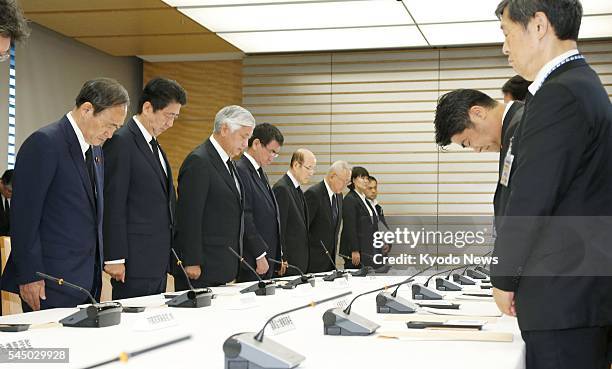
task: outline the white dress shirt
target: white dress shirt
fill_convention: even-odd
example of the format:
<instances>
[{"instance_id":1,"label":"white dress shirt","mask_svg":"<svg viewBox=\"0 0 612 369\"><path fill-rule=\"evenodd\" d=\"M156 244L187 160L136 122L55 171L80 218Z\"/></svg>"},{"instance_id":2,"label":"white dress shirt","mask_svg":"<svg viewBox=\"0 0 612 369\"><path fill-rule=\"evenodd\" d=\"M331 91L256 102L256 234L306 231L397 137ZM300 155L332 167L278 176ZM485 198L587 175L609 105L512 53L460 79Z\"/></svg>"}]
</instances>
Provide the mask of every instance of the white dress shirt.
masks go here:
<instances>
[{"instance_id":1,"label":"white dress shirt","mask_svg":"<svg viewBox=\"0 0 612 369\"><path fill-rule=\"evenodd\" d=\"M286 171L288 172L286 173L292 182L294 186L294 188L296 188L300 187L300 184L295 178L290 171Z\"/></svg>"},{"instance_id":2,"label":"white dress shirt","mask_svg":"<svg viewBox=\"0 0 612 369\"><path fill-rule=\"evenodd\" d=\"M330 202L330 203L333 207L333 197L335 194L331 189L328 183L326 178L324 178L323 182L324 182L328 195Z\"/></svg>"},{"instance_id":3,"label":"white dress shirt","mask_svg":"<svg viewBox=\"0 0 612 369\"><path fill-rule=\"evenodd\" d=\"M136 116L133 116L133 119L136 123L149 147L150 148L152 153L154 153L153 149L151 146L150 141L154 138L147 130L137 118ZM159 160L166 175L167 177L167 170L166 163L161 152L161 150L158 150L158 152Z\"/></svg>"},{"instance_id":4,"label":"white dress shirt","mask_svg":"<svg viewBox=\"0 0 612 369\"><path fill-rule=\"evenodd\" d=\"M85 160L85 153L90 147L90 146L85 140L84 136L82 132L76 123L70 111L66 115L66 116L70 123L76 135L82 152L84 162Z\"/></svg>"},{"instance_id":5,"label":"white dress shirt","mask_svg":"<svg viewBox=\"0 0 612 369\"><path fill-rule=\"evenodd\" d=\"M540 70L537 74L534 80L528 87L529 92L534 96L551 72L559 63L572 56L579 54L579 51L576 49L572 49L554 58L545 64Z\"/></svg>"},{"instance_id":6,"label":"white dress shirt","mask_svg":"<svg viewBox=\"0 0 612 369\"><path fill-rule=\"evenodd\" d=\"M371 218L373 215L372 211L368 205L367 201L368 201L365 196L365 194L359 193L356 189L355 191L357 194L359 196L366 207Z\"/></svg>"},{"instance_id":7,"label":"white dress shirt","mask_svg":"<svg viewBox=\"0 0 612 369\"><path fill-rule=\"evenodd\" d=\"M220 156L223 163L230 174L234 179L236 187L239 193L241 194L241 191L239 183L237 178L236 177L237 173L233 174L229 167L227 163L228 159L230 159L229 155L227 153L218 142L214 137L212 134L209 138L213 146L217 152Z\"/></svg>"}]
</instances>

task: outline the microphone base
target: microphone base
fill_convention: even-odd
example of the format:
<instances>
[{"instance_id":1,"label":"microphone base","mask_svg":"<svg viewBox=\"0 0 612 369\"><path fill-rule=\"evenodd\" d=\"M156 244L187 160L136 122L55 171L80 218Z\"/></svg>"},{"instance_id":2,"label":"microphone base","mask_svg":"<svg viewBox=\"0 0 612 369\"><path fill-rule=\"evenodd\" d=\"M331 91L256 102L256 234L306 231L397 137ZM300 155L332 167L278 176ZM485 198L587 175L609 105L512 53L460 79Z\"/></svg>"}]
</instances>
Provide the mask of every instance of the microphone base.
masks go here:
<instances>
[{"instance_id":1,"label":"microphone base","mask_svg":"<svg viewBox=\"0 0 612 369\"><path fill-rule=\"evenodd\" d=\"M481 283L480 288L483 289L492 289L492 285L482 285Z\"/></svg>"},{"instance_id":2,"label":"microphone base","mask_svg":"<svg viewBox=\"0 0 612 369\"><path fill-rule=\"evenodd\" d=\"M401 297L393 296L392 293L385 292L381 292L376 296L377 309L377 313L384 314L406 314L415 313L419 306Z\"/></svg>"},{"instance_id":3,"label":"microphone base","mask_svg":"<svg viewBox=\"0 0 612 369\"><path fill-rule=\"evenodd\" d=\"M436 289L440 291L460 291L464 288L462 286L452 281L448 280L444 278L437 278L435 282L436 284Z\"/></svg>"},{"instance_id":4,"label":"microphone base","mask_svg":"<svg viewBox=\"0 0 612 369\"><path fill-rule=\"evenodd\" d=\"M324 277L323 280L326 281L331 282L339 278L347 278L349 274L343 271L339 270L338 271L334 271L330 274Z\"/></svg>"},{"instance_id":5,"label":"microphone base","mask_svg":"<svg viewBox=\"0 0 612 369\"><path fill-rule=\"evenodd\" d=\"M475 268L475 270L484 274L487 276L490 276L490 270L480 266L479 266Z\"/></svg>"},{"instance_id":6,"label":"microphone base","mask_svg":"<svg viewBox=\"0 0 612 369\"><path fill-rule=\"evenodd\" d=\"M249 293L254 292L258 296L267 296L275 294L276 287L274 281L268 281L266 282L258 282L240 291L240 293Z\"/></svg>"},{"instance_id":7,"label":"microphone base","mask_svg":"<svg viewBox=\"0 0 612 369\"><path fill-rule=\"evenodd\" d=\"M354 272L350 272L350 274L354 277L364 277L374 272L374 270L372 267L368 266L363 266L363 267L359 269L360 270Z\"/></svg>"},{"instance_id":8,"label":"microphone base","mask_svg":"<svg viewBox=\"0 0 612 369\"><path fill-rule=\"evenodd\" d=\"M199 308L203 307L210 306L213 294L211 290L207 288L202 289L196 289L187 291L180 295L174 297L165 304L170 307L185 308Z\"/></svg>"},{"instance_id":9,"label":"microphone base","mask_svg":"<svg viewBox=\"0 0 612 369\"><path fill-rule=\"evenodd\" d=\"M245 369L289 369L297 367L305 360L304 356L266 337L260 342L254 338L255 333L249 332L235 335L227 339L223 344L225 369L232 369L236 368Z\"/></svg>"},{"instance_id":10,"label":"microphone base","mask_svg":"<svg viewBox=\"0 0 612 369\"><path fill-rule=\"evenodd\" d=\"M311 275L306 275L303 277L299 277L290 281L283 285L280 285L280 288L285 289L293 289L302 284L309 284L313 287L315 287L315 278Z\"/></svg>"},{"instance_id":11,"label":"microphone base","mask_svg":"<svg viewBox=\"0 0 612 369\"><path fill-rule=\"evenodd\" d=\"M389 270L393 267L390 265L386 264L374 269L375 274L385 274L389 272Z\"/></svg>"},{"instance_id":12,"label":"microphone base","mask_svg":"<svg viewBox=\"0 0 612 369\"><path fill-rule=\"evenodd\" d=\"M442 300L443 296L425 286L417 284L412 284L412 296L413 300Z\"/></svg>"},{"instance_id":13,"label":"microphone base","mask_svg":"<svg viewBox=\"0 0 612 369\"><path fill-rule=\"evenodd\" d=\"M488 279L489 276L482 272L478 270L467 269L467 275L471 278L473 279L484 280Z\"/></svg>"},{"instance_id":14,"label":"microphone base","mask_svg":"<svg viewBox=\"0 0 612 369\"><path fill-rule=\"evenodd\" d=\"M101 303L93 304L85 308L80 309L79 311L68 316L59 321L64 327L91 328L98 328L112 326L120 324L122 308L121 304L116 302L109 302L105 303Z\"/></svg>"},{"instance_id":15,"label":"microphone base","mask_svg":"<svg viewBox=\"0 0 612 369\"><path fill-rule=\"evenodd\" d=\"M459 284L462 285L476 285L476 282L472 279L469 277L459 274L456 273L452 275L452 277L454 282Z\"/></svg>"},{"instance_id":16,"label":"microphone base","mask_svg":"<svg viewBox=\"0 0 612 369\"><path fill-rule=\"evenodd\" d=\"M346 314L343 309L337 308L326 310L323 316L324 328L324 335L349 336L367 336L372 334L381 326L376 323L369 320L355 313Z\"/></svg>"}]
</instances>

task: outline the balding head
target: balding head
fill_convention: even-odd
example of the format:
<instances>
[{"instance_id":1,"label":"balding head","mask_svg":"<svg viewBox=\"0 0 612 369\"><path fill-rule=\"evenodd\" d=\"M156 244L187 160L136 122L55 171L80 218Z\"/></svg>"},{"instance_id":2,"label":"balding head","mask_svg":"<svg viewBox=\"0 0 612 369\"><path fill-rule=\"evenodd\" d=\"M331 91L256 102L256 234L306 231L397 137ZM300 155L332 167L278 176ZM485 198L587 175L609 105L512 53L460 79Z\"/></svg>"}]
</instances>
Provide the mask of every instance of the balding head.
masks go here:
<instances>
[{"instance_id":1,"label":"balding head","mask_svg":"<svg viewBox=\"0 0 612 369\"><path fill-rule=\"evenodd\" d=\"M295 178L302 184L307 184L316 171L316 158L314 154L309 150L304 148L300 148L295 151L292 156L290 163L290 171Z\"/></svg>"}]
</instances>

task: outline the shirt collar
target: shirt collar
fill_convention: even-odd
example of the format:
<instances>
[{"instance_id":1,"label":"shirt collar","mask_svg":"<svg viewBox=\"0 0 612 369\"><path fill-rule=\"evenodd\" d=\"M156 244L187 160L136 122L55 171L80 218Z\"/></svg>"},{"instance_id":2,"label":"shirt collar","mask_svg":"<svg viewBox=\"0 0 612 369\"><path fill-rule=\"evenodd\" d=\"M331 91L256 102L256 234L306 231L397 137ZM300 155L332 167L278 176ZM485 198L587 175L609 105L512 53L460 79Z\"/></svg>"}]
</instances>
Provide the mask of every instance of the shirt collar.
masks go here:
<instances>
[{"instance_id":1,"label":"shirt collar","mask_svg":"<svg viewBox=\"0 0 612 369\"><path fill-rule=\"evenodd\" d=\"M251 163L255 169L257 172L261 166L260 166L254 158L245 151L243 154Z\"/></svg>"},{"instance_id":2,"label":"shirt collar","mask_svg":"<svg viewBox=\"0 0 612 369\"><path fill-rule=\"evenodd\" d=\"M372 205L374 207L378 205L378 201L377 199L373 200L368 199L368 200Z\"/></svg>"},{"instance_id":3,"label":"shirt collar","mask_svg":"<svg viewBox=\"0 0 612 369\"><path fill-rule=\"evenodd\" d=\"M331 189L328 183L327 182L327 178L324 178L323 181L327 190L328 195L330 199L331 202L332 200L332 196L336 194L331 190Z\"/></svg>"},{"instance_id":4,"label":"shirt collar","mask_svg":"<svg viewBox=\"0 0 612 369\"><path fill-rule=\"evenodd\" d=\"M295 188L299 187L300 185L300 184L294 177L290 171L287 171L287 174L288 176L291 180Z\"/></svg>"},{"instance_id":5,"label":"shirt collar","mask_svg":"<svg viewBox=\"0 0 612 369\"><path fill-rule=\"evenodd\" d=\"M71 113L72 112L67 112L66 116L70 123L77 137L82 153L85 159L85 152L90 148L90 144L87 143L82 132L78 126Z\"/></svg>"},{"instance_id":6,"label":"shirt collar","mask_svg":"<svg viewBox=\"0 0 612 369\"><path fill-rule=\"evenodd\" d=\"M510 101L510 102L506 104L502 117L502 125L509 110L512 105L513 105L514 101Z\"/></svg>"},{"instance_id":7,"label":"shirt collar","mask_svg":"<svg viewBox=\"0 0 612 369\"><path fill-rule=\"evenodd\" d=\"M557 65L558 64L568 58L575 55L579 54L579 51L576 49L572 49L554 58L545 64L540 70L537 74L533 82L528 87L529 92L534 96L540 88L546 79Z\"/></svg>"},{"instance_id":8,"label":"shirt collar","mask_svg":"<svg viewBox=\"0 0 612 369\"><path fill-rule=\"evenodd\" d=\"M223 163L227 166L227 160L229 159L229 155L226 152L217 141L212 134L209 139L212 144L220 156Z\"/></svg>"},{"instance_id":9,"label":"shirt collar","mask_svg":"<svg viewBox=\"0 0 612 369\"><path fill-rule=\"evenodd\" d=\"M134 117L133 115L133 119L136 123L141 132L144 137L146 142L149 143L153 138L153 137L142 124L135 115Z\"/></svg>"}]
</instances>

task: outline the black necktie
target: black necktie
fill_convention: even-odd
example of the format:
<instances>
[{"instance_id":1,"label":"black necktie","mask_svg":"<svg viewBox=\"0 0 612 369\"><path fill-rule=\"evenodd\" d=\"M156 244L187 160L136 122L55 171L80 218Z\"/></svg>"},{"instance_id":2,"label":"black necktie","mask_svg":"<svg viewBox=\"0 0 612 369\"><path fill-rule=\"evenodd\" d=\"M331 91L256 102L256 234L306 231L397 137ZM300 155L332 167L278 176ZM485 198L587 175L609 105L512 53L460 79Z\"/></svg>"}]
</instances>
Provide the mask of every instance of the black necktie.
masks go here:
<instances>
[{"instance_id":1,"label":"black necktie","mask_svg":"<svg viewBox=\"0 0 612 369\"><path fill-rule=\"evenodd\" d=\"M257 171L259 174L260 179L261 179L266 187L266 188L270 189L269 184L266 174L264 172L262 167L261 167L257 169Z\"/></svg>"},{"instance_id":2,"label":"black necktie","mask_svg":"<svg viewBox=\"0 0 612 369\"><path fill-rule=\"evenodd\" d=\"M334 226L337 224L338 214L338 203L337 194L333 194L332 197L331 207L332 215L332 219Z\"/></svg>"},{"instance_id":3,"label":"black necktie","mask_svg":"<svg viewBox=\"0 0 612 369\"><path fill-rule=\"evenodd\" d=\"M159 145L155 138L152 138L150 142L149 142L151 146L152 150L155 160L159 166L162 176L167 177L166 173L163 168L163 166L161 162L160 157Z\"/></svg>"},{"instance_id":4,"label":"black necktie","mask_svg":"<svg viewBox=\"0 0 612 369\"><path fill-rule=\"evenodd\" d=\"M95 176L95 172L94 165L92 150L92 147L90 146L88 150L85 153L85 161L90 181L90 184L95 198L96 194Z\"/></svg>"},{"instance_id":5,"label":"black necktie","mask_svg":"<svg viewBox=\"0 0 612 369\"><path fill-rule=\"evenodd\" d=\"M306 216L306 206L304 194L300 186L297 186L296 189L299 198L301 203L302 209L304 215L304 219L308 222L308 220Z\"/></svg>"}]
</instances>

